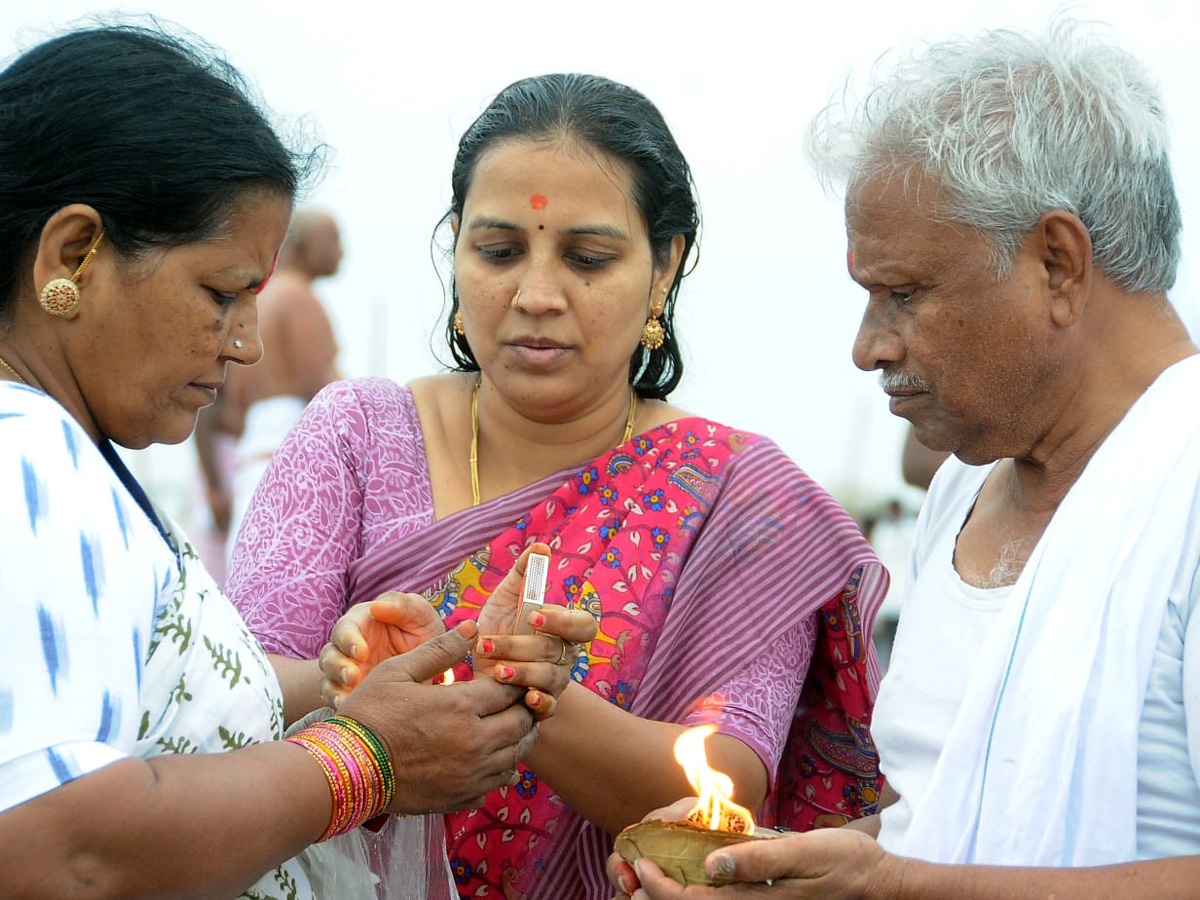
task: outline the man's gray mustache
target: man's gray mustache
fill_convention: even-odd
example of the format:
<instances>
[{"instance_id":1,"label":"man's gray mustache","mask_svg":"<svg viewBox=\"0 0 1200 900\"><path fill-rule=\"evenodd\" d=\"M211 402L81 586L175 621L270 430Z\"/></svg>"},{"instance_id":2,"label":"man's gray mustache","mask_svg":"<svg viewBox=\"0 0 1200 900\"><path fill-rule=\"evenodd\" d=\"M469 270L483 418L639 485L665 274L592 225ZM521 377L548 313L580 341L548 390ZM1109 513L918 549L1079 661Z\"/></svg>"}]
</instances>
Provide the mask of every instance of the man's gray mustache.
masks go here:
<instances>
[{"instance_id":1,"label":"man's gray mustache","mask_svg":"<svg viewBox=\"0 0 1200 900\"><path fill-rule=\"evenodd\" d=\"M881 373L880 380L883 390L888 393L899 391L929 391L929 386L920 378L910 373L902 371L886 371Z\"/></svg>"}]
</instances>

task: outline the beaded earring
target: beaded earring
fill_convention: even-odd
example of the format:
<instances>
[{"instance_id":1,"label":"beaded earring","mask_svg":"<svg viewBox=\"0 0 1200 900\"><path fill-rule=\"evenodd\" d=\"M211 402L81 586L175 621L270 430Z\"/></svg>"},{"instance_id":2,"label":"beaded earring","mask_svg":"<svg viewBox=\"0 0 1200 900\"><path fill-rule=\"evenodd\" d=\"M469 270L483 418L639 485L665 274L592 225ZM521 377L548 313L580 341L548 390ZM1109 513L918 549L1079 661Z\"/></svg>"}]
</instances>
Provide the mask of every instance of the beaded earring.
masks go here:
<instances>
[{"instance_id":1,"label":"beaded earring","mask_svg":"<svg viewBox=\"0 0 1200 900\"><path fill-rule=\"evenodd\" d=\"M640 343L646 350L653 351L659 349L665 342L665 331L659 319L663 311L663 306L656 305L651 309L651 313L644 326Z\"/></svg>"}]
</instances>

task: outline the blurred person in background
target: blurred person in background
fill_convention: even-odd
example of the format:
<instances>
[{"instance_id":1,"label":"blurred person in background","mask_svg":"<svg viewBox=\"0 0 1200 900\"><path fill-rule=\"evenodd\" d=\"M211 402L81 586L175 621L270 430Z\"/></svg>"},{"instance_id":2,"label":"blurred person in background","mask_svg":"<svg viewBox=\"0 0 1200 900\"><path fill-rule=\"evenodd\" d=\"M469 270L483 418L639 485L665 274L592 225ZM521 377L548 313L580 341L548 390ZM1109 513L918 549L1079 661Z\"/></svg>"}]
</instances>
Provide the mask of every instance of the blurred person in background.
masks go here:
<instances>
[{"instance_id":1,"label":"blurred person in background","mask_svg":"<svg viewBox=\"0 0 1200 900\"><path fill-rule=\"evenodd\" d=\"M327 211L311 208L297 209L280 252L276 271L258 298L259 327L264 349L263 360L254 366L232 370L224 388L219 418L197 432L197 446L206 474L220 450L214 442L223 423L227 433L240 424L231 477L226 477L229 493L209 492L220 504L212 507L214 522L219 523L224 512L229 552L254 492L272 456L309 402L323 386L341 377L336 365L338 348L331 320L313 286L316 280L336 275L343 254L337 222Z\"/></svg>"},{"instance_id":2,"label":"blurred person in background","mask_svg":"<svg viewBox=\"0 0 1200 900\"><path fill-rule=\"evenodd\" d=\"M886 672L897 627L904 593L907 588L911 565L911 551L917 515L898 498L892 498L886 502L881 513L871 519L866 534L873 548L889 572L890 580L887 596L876 617L873 636L882 672Z\"/></svg>"},{"instance_id":3,"label":"blurred person in background","mask_svg":"<svg viewBox=\"0 0 1200 900\"><path fill-rule=\"evenodd\" d=\"M223 586L225 582L237 444L241 434L245 412L230 399L229 392L223 387L212 404L201 411L192 438L197 457L197 468L192 482L187 519L189 533L193 536L196 552L218 585Z\"/></svg>"}]
</instances>

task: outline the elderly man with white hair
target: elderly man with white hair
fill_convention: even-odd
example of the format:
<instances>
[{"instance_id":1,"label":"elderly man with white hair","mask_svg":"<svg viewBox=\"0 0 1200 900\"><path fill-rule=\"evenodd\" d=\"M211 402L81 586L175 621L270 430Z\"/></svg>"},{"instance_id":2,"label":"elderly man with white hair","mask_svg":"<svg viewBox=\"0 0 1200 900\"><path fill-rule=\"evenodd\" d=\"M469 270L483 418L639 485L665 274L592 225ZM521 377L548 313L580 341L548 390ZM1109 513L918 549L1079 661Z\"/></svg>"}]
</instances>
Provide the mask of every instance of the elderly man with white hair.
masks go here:
<instances>
[{"instance_id":1,"label":"elderly man with white hair","mask_svg":"<svg viewBox=\"0 0 1200 900\"><path fill-rule=\"evenodd\" d=\"M637 864L638 897L923 898L1195 897L1200 879L1200 497L1200 356L1166 295L1177 273L1181 220L1167 153L1167 125L1159 96L1140 63L1080 26L1060 20L1043 39L1008 30L935 46L901 64L849 115L831 106L810 127L810 150L824 176L845 184L849 273L870 295L853 353L859 368L880 371L892 412L909 420L922 443L953 454L934 478L916 534L911 576L892 659L877 700L873 730L887 782L881 814L840 829L736 846L709 856L708 871L735 886L680 888L645 861ZM609 873L622 890L633 893L636 873L614 858Z\"/></svg>"}]
</instances>

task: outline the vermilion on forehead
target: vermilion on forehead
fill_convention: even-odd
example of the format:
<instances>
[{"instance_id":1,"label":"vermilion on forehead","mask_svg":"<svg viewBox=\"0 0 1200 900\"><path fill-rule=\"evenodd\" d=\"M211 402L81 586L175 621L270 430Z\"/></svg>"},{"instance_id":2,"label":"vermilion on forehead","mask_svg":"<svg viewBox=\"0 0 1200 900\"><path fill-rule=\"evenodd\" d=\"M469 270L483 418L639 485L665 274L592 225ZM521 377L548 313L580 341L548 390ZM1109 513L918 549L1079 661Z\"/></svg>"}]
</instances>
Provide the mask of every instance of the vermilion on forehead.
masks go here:
<instances>
[{"instance_id":1,"label":"vermilion on forehead","mask_svg":"<svg viewBox=\"0 0 1200 900\"><path fill-rule=\"evenodd\" d=\"M927 268L930 260L925 247L902 244L898 246L891 242L874 237L851 232L850 243L847 253L848 272L854 280L864 285L879 284L902 284L918 277L921 270Z\"/></svg>"},{"instance_id":2,"label":"vermilion on forehead","mask_svg":"<svg viewBox=\"0 0 1200 900\"><path fill-rule=\"evenodd\" d=\"M538 211L546 209L548 205L548 200L545 195L536 193L530 196L530 208L533 210Z\"/></svg>"},{"instance_id":3,"label":"vermilion on forehead","mask_svg":"<svg viewBox=\"0 0 1200 900\"><path fill-rule=\"evenodd\" d=\"M252 292L257 295L264 289L275 271L277 266L281 248L278 248L275 253L269 270L267 274L258 285L252 288Z\"/></svg>"}]
</instances>

